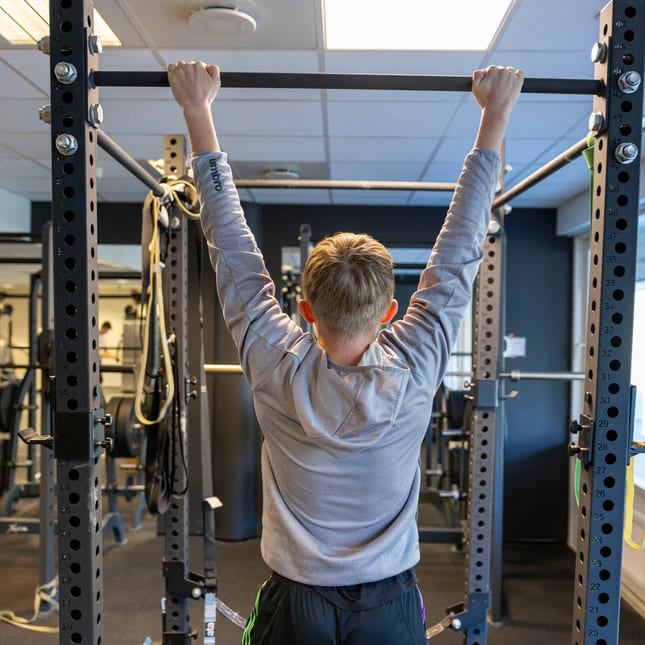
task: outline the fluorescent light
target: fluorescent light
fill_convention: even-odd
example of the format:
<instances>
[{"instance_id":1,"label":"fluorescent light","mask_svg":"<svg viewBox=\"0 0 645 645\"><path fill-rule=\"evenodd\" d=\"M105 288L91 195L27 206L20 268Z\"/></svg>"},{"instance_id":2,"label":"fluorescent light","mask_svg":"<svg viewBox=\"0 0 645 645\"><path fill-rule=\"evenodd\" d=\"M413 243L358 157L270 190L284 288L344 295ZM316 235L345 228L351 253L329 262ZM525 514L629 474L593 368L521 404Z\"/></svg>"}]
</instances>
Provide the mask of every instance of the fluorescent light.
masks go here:
<instances>
[{"instance_id":1,"label":"fluorescent light","mask_svg":"<svg viewBox=\"0 0 645 645\"><path fill-rule=\"evenodd\" d=\"M325 38L327 49L364 50L484 50L489 48L514 0L407 0L402 3L395 3L390 0L324 0Z\"/></svg>"},{"instance_id":2,"label":"fluorescent light","mask_svg":"<svg viewBox=\"0 0 645 645\"><path fill-rule=\"evenodd\" d=\"M0 0L0 35L13 45L33 45L42 38L49 35L49 0ZM101 36L103 46L122 46L121 42L98 12L94 10L95 33Z\"/></svg>"},{"instance_id":3,"label":"fluorescent light","mask_svg":"<svg viewBox=\"0 0 645 645\"><path fill-rule=\"evenodd\" d=\"M120 40L101 15L94 9L94 27L95 33L101 37L102 45L105 46L112 46L117 47L122 45Z\"/></svg>"}]
</instances>

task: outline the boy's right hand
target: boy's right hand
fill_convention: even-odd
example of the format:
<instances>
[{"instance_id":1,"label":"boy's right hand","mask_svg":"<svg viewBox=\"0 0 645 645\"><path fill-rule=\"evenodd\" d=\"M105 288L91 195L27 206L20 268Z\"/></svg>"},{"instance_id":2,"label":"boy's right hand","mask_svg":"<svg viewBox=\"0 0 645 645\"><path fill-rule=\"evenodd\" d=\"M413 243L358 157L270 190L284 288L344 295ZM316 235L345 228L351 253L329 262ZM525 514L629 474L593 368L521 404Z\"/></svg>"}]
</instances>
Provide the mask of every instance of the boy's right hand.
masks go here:
<instances>
[{"instance_id":1,"label":"boy's right hand","mask_svg":"<svg viewBox=\"0 0 645 645\"><path fill-rule=\"evenodd\" d=\"M522 70L516 70L512 67L490 66L485 69L476 70L473 74L472 85L472 93L483 110L492 111L508 116L515 104L520 94L524 76Z\"/></svg>"},{"instance_id":2,"label":"boy's right hand","mask_svg":"<svg viewBox=\"0 0 645 645\"><path fill-rule=\"evenodd\" d=\"M179 61L177 64L168 64L168 77L170 86L175 99L184 112L189 111L194 108L210 107L221 85L219 69L216 65L207 65L202 62L189 62Z\"/></svg>"}]
</instances>

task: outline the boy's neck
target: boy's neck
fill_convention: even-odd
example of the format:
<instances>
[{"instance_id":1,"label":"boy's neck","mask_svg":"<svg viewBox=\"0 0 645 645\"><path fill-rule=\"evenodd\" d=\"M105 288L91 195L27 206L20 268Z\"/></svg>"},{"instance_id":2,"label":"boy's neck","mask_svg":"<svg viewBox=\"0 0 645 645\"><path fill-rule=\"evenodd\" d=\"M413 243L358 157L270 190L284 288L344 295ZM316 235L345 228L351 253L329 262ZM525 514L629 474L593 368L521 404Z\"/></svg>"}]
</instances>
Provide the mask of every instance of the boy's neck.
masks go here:
<instances>
[{"instance_id":1,"label":"boy's neck","mask_svg":"<svg viewBox=\"0 0 645 645\"><path fill-rule=\"evenodd\" d=\"M363 355L375 337L375 333L372 335L362 335L348 341L340 339L333 335L322 333L318 329L318 341L321 346L326 352L330 360L338 365L354 366L358 365Z\"/></svg>"}]
</instances>

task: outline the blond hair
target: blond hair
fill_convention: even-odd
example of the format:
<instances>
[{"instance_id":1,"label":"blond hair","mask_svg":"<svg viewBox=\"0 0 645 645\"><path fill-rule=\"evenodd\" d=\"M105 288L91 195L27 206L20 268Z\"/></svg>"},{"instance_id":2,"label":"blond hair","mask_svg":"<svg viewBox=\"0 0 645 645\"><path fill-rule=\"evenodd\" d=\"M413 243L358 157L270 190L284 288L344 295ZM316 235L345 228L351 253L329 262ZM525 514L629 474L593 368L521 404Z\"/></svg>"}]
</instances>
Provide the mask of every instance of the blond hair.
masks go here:
<instances>
[{"instance_id":1,"label":"blond hair","mask_svg":"<svg viewBox=\"0 0 645 645\"><path fill-rule=\"evenodd\" d=\"M303 291L317 321L323 324L327 330L342 339L350 339L378 324L385 314L394 296L394 276L391 256L383 245L367 234L338 233L324 239L316 245L306 264L303 276Z\"/></svg>"}]
</instances>

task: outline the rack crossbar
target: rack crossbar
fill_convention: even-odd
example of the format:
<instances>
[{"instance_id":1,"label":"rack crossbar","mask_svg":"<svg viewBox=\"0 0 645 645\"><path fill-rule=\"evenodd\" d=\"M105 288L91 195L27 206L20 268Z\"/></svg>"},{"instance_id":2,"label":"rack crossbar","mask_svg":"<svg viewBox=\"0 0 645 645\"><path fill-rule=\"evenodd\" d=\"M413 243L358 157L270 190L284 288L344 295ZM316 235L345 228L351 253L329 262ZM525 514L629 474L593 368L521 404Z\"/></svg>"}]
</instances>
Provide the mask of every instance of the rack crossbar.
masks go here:
<instances>
[{"instance_id":1,"label":"rack crossbar","mask_svg":"<svg viewBox=\"0 0 645 645\"><path fill-rule=\"evenodd\" d=\"M272 189L276 188L299 189L338 189L377 190L414 191L454 192L458 184L454 183L413 181L382 181L360 180L330 180L300 179L237 179L234 184L239 188Z\"/></svg>"},{"instance_id":2,"label":"rack crossbar","mask_svg":"<svg viewBox=\"0 0 645 645\"><path fill-rule=\"evenodd\" d=\"M580 156L584 150L588 147L587 138L585 137L548 163L514 186L493 200L492 209L494 210L506 204L510 201Z\"/></svg>"},{"instance_id":3,"label":"rack crossbar","mask_svg":"<svg viewBox=\"0 0 645 645\"><path fill-rule=\"evenodd\" d=\"M222 87L237 88L343 89L366 90L443 91L470 92L473 84L470 76L359 74L315 73L221 72ZM602 81L590 79L548 78L526 78L522 88L523 93L598 95L604 94L604 85ZM93 80L96 86L111 87L163 87L169 85L166 71L94 71Z\"/></svg>"},{"instance_id":4,"label":"rack crossbar","mask_svg":"<svg viewBox=\"0 0 645 645\"><path fill-rule=\"evenodd\" d=\"M97 130L97 144L106 152L125 168L152 190L153 194L158 197L163 197L165 192L157 180L115 142L101 130Z\"/></svg>"}]
</instances>

